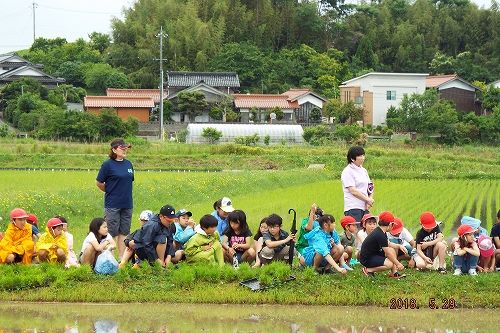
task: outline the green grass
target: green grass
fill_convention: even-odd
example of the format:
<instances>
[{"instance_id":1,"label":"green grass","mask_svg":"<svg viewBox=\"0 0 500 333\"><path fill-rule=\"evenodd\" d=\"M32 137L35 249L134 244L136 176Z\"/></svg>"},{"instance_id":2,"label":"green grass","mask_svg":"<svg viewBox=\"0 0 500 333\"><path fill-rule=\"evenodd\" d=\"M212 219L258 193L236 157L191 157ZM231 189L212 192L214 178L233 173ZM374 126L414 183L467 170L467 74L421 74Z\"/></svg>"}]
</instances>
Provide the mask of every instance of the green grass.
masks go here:
<instances>
[{"instance_id":1,"label":"green grass","mask_svg":"<svg viewBox=\"0 0 500 333\"><path fill-rule=\"evenodd\" d=\"M88 267L65 269L53 265L25 266L0 266L0 300L6 301L83 302L182 302L187 303L252 304L353 305L368 305L390 307L391 298L415 298L418 308L428 308L429 300L433 297L437 305L443 307L443 300L453 298L458 308L496 308L500 306L500 299L494 290L498 280L498 274L483 274L476 277L464 276L441 275L436 272L426 272L408 271L408 278L398 281L387 278L385 274L379 273L373 281L363 276L359 268L345 276L337 274L317 275L312 269L292 270L284 264L274 263L269 266L256 270L243 263L238 271L229 266L221 268L208 266L189 266L181 264L177 269L173 268L166 270L156 266L150 267L146 265L140 269L125 268L113 276L100 276L92 273ZM277 281L276 287L260 292L253 292L239 285L239 281L256 277L263 281ZM291 274L295 275L297 280L285 283L278 283Z\"/></svg>"},{"instance_id":2,"label":"green grass","mask_svg":"<svg viewBox=\"0 0 500 333\"><path fill-rule=\"evenodd\" d=\"M232 144L210 145L194 145L140 141L136 139L128 157L133 163L136 170L260 170L280 170L303 169L312 164L325 164L326 169L338 177L345 165L345 157L349 146L341 143L326 147L296 146L249 147ZM500 147L470 146L449 148L436 145L426 145L412 146L401 143L370 143L366 148L367 155L366 166L371 176L377 179L398 178L415 179L455 179L459 178L474 179L499 179ZM2 168L62 168L98 169L106 156L108 148L106 143L97 144L93 143L84 144L59 142L43 142L30 139L0 139L0 164Z\"/></svg>"}]
</instances>

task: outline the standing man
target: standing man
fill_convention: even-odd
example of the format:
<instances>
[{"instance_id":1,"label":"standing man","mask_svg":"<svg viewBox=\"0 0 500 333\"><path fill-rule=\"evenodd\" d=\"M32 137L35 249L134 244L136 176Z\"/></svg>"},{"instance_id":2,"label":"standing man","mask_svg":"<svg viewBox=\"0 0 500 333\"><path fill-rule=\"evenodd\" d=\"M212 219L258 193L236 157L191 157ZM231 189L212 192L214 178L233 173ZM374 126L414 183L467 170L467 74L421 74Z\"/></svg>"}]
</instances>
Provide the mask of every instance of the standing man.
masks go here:
<instances>
[{"instance_id":1,"label":"standing man","mask_svg":"<svg viewBox=\"0 0 500 333\"><path fill-rule=\"evenodd\" d=\"M108 227L110 235L114 238L116 245L117 243L120 258L122 257L125 250L124 240L130 232L133 205L132 192L132 187L134 179L134 170L131 162L125 158L131 145L126 143L123 139L114 139L110 145L109 159L103 163L96 178L96 184L99 189L105 193L104 200L104 214Z\"/></svg>"}]
</instances>

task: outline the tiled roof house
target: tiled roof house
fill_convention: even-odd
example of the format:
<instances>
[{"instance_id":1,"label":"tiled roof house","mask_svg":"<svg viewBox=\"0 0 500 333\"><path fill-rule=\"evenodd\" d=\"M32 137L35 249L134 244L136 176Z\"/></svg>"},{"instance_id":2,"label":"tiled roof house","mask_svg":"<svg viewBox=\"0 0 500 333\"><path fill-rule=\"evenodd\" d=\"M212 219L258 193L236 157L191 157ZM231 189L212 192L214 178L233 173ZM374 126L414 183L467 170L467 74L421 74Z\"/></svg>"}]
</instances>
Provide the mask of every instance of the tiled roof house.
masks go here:
<instances>
[{"instance_id":1,"label":"tiled roof house","mask_svg":"<svg viewBox=\"0 0 500 333\"><path fill-rule=\"evenodd\" d=\"M145 97L152 98L155 104L159 104L160 98L160 89L125 89L109 88L105 91L107 96L116 97ZM168 91L164 91L163 98L166 99L168 95Z\"/></svg>"},{"instance_id":2,"label":"tiled roof house","mask_svg":"<svg viewBox=\"0 0 500 333\"><path fill-rule=\"evenodd\" d=\"M295 120L294 111L299 108L299 104L296 100L292 102L287 95L259 94L233 94L235 108L240 110L241 122L264 122L266 117L270 109L277 107L283 111L284 115L283 121L289 122ZM250 114L252 109L256 109L258 113L257 117L261 119L251 119L255 116Z\"/></svg>"},{"instance_id":3,"label":"tiled roof house","mask_svg":"<svg viewBox=\"0 0 500 333\"><path fill-rule=\"evenodd\" d=\"M103 108L111 108L115 109L117 114L122 120L126 120L130 117L136 118L140 122L148 122L151 110L155 105L153 98L149 97L124 97L102 96L86 96L84 99L84 109L88 112L98 115L100 114Z\"/></svg>"},{"instance_id":4,"label":"tiled roof house","mask_svg":"<svg viewBox=\"0 0 500 333\"><path fill-rule=\"evenodd\" d=\"M298 102L299 106L295 111L295 117L298 123L310 123L310 115L311 111L315 108L322 110L324 105L328 100L316 93L315 93L309 89L303 88L295 88L287 91L281 94L288 96L289 100Z\"/></svg>"},{"instance_id":5,"label":"tiled roof house","mask_svg":"<svg viewBox=\"0 0 500 333\"><path fill-rule=\"evenodd\" d=\"M31 78L37 80L43 85L49 88L57 87L58 84L66 82L61 78L56 78L42 71L43 65L39 64L34 64L26 60L14 53L9 53L7 54L0 55L0 86L4 85L23 78Z\"/></svg>"},{"instance_id":6,"label":"tiled roof house","mask_svg":"<svg viewBox=\"0 0 500 333\"><path fill-rule=\"evenodd\" d=\"M474 112L477 114L481 114L481 107L476 94L479 88L476 87L455 74L450 75L440 75L428 76L426 79L426 88L429 89L433 88L437 90L441 99L452 101L457 109L458 110L464 112Z\"/></svg>"},{"instance_id":7,"label":"tiled roof house","mask_svg":"<svg viewBox=\"0 0 500 333\"><path fill-rule=\"evenodd\" d=\"M220 102L225 99L230 99L232 94L240 87L239 76L234 72L186 72L172 71L167 73L167 83L168 99L174 104L174 111L171 115L172 120L176 122L184 122L188 120L182 112L175 111L178 95L183 92L198 92L203 94L205 101L211 104ZM208 110L195 118L195 122L209 122Z\"/></svg>"}]
</instances>

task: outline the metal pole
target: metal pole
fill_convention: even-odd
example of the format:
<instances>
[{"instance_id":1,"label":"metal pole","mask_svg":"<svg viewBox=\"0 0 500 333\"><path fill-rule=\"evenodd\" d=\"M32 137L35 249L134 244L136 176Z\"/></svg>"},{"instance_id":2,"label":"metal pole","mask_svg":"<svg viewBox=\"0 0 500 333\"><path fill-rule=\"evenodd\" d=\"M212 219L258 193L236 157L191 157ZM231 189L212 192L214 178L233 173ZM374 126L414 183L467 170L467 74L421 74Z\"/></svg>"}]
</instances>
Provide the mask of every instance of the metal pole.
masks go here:
<instances>
[{"instance_id":1,"label":"metal pole","mask_svg":"<svg viewBox=\"0 0 500 333\"><path fill-rule=\"evenodd\" d=\"M163 59L162 55L163 43L163 30L161 25L159 39L160 37L160 137L161 141L164 141L164 131L163 114L164 110L163 109Z\"/></svg>"},{"instance_id":2,"label":"metal pole","mask_svg":"<svg viewBox=\"0 0 500 333\"><path fill-rule=\"evenodd\" d=\"M163 62L163 38L168 37L168 35L163 32L163 28L161 25L160 30L160 32L155 36L160 38L160 59L154 59L160 61L160 138L163 142L164 140L164 120L163 122L164 114L163 105L164 83Z\"/></svg>"},{"instance_id":3,"label":"metal pole","mask_svg":"<svg viewBox=\"0 0 500 333\"><path fill-rule=\"evenodd\" d=\"M35 10L37 5L34 1L32 4L33 10L33 42L35 42L36 37L35 30L36 32L35 27Z\"/></svg>"}]
</instances>

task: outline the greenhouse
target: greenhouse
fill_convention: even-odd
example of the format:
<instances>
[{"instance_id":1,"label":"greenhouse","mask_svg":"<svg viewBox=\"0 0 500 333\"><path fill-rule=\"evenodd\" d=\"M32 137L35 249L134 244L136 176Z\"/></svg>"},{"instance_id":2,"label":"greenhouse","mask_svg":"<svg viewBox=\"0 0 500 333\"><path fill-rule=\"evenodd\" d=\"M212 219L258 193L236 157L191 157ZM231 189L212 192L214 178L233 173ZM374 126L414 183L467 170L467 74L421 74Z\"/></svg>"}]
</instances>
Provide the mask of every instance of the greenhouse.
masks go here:
<instances>
[{"instance_id":1,"label":"greenhouse","mask_svg":"<svg viewBox=\"0 0 500 333\"><path fill-rule=\"evenodd\" d=\"M252 135L257 134L259 138L258 144L264 144L265 137L269 135L269 144L281 144L285 143L292 144L301 144L304 142L303 135L303 128L299 125L264 124L209 124L211 123L195 124L189 124L187 128L188 134L186 140L187 143L206 143L209 141L202 136L203 130L205 128L214 128L222 133L222 136L218 142L234 142L236 138L241 137L254 136Z\"/></svg>"}]
</instances>

